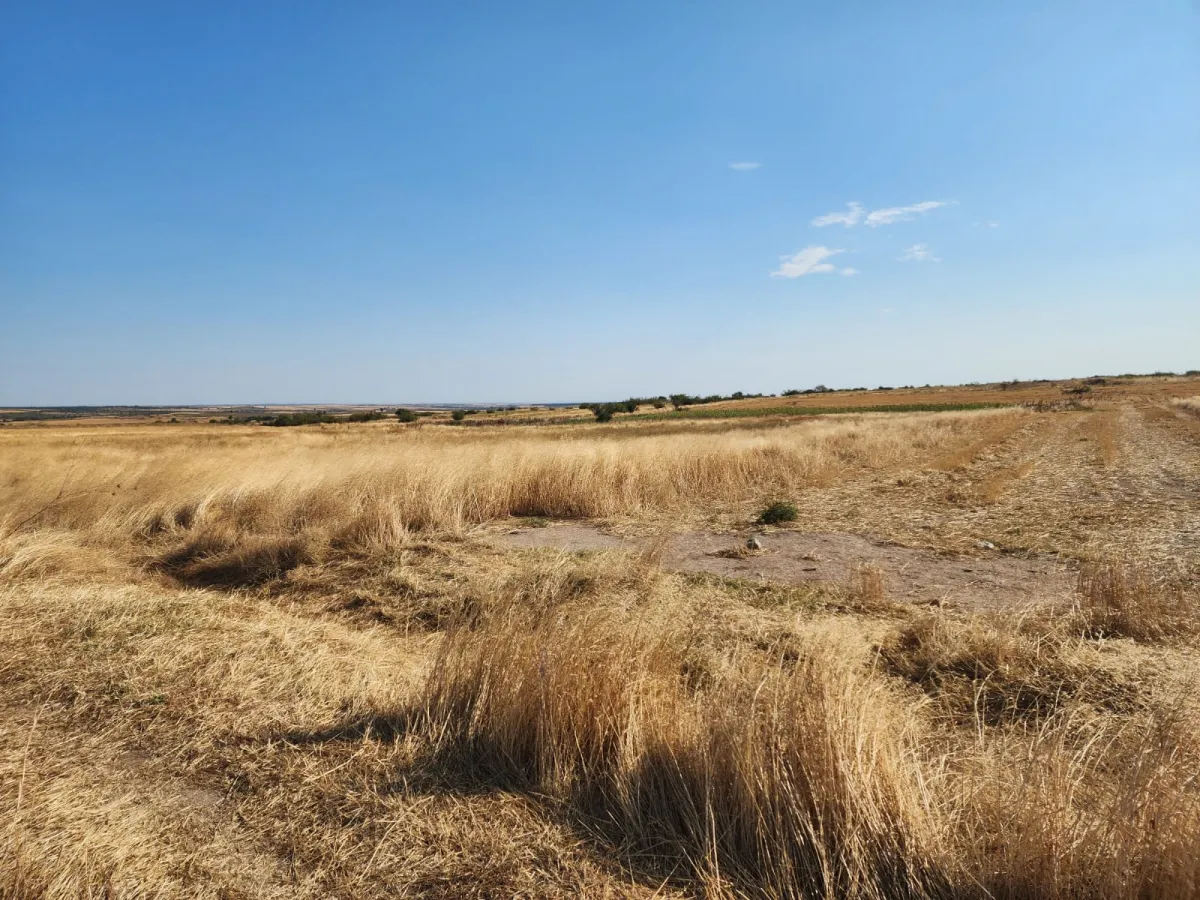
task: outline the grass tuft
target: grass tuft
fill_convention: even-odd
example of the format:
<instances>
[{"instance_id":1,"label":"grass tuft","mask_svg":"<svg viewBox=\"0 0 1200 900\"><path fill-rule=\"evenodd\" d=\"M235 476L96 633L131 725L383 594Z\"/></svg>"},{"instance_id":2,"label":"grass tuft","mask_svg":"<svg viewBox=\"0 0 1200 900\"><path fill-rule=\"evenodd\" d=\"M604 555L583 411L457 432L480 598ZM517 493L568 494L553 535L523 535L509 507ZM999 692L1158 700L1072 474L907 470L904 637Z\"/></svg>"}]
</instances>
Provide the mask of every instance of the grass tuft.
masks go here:
<instances>
[{"instance_id":1,"label":"grass tuft","mask_svg":"<svg viewBox=\"0 0 1200 900\"><path fill-rule=\"evenodd\" d=\"M796 521L799 516L799 510L793 503L786 501L771 502L760 514L757 521L761 524L770 525Z\"/></svg>"}]
</instances>

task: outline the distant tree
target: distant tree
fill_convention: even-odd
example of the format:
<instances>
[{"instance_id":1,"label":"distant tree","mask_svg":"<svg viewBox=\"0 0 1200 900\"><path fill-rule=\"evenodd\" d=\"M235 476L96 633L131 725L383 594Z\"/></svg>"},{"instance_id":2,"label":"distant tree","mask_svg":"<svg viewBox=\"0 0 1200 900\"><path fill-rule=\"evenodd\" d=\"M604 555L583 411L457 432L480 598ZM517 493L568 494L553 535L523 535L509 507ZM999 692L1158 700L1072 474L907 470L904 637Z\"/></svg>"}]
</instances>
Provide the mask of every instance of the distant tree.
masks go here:
<instances>
[{"instance_id":1,"label":"distant tree","mask_svg":"<svg viewBox=\"0 0 1200 900\"><path fill-rule=\"evenodd\" d=\"M399 408L394 412L399 421L404 423L416 421L417 415L413 410L406 408Z\"/></svg>"}]
</instances>

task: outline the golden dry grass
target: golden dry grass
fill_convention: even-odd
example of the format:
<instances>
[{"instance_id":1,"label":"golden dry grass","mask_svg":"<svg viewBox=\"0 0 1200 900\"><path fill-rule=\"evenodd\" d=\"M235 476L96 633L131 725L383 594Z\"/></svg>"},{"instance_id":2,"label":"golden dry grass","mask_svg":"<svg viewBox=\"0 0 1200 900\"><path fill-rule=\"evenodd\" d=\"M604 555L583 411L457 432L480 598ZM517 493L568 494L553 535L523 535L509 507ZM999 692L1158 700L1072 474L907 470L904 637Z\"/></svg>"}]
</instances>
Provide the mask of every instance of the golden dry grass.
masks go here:
<instances>
[{"instance_id":1,"label":"golden dry grass","mask_svg":"<svg viewBox=\"0 0 1200 900\"><path fill-rule=\"evenodd\" d=\"M197 435L195 428L121 428L79 436L74 429L11 432L0 436L0 539L21 542L21 535L36 527L47 541L68 532L107 552L171 548L156 560L161 567L204 583L262 580L333 551L378 552L400 547L417 532L456 532L507 516L687 518L787 494L860 472L886 468L960 443L984 421L1015 422L1023 413L1008 412L897 417L894 421L832 420L782 427L666 425L509 432L339 428L316 431L249 429ZM30 567L27 547L0 557L0 566Z\"/></svg>"},{"instance_id":2,"label":"golden dry grass","mask_svg":"<svg viewBox=\"0 0 1200 900\"><path fill-rule=\"evenodd\" d=\"M1172 400L1172 404L1177 408L1194 415L1200 415L1200 395Z\"/></svg>"},{"instance_id":3,"label":"golden dry grass","mask_svg":"<svg viewBox=\"0 0 1200 900\"><path fill-rule=\"evenodd\" d=\"M843 495L887 535L879 491L922 479L975 478L982 510L1029 502L1033 477L1048 470L1022 442L1059 436L1052 453L1095 451L1074 437L1078 421L1019 411L833 419L783 426L701 423L513 429L95 427L4 430L0 447L0 897L833 897L1186 898L1200 894L1200 716L1196 707L1196 590L1175 571L1132 553L1091 559L1055 607L918 610L893 598L882 572L865 559L840 583L789 587L662 571L661 546L591 553L503 549L485 538L510 516L595 517L634 531L750 522L766 498ZM1142 429L1123 417L1108 459L1076 457L1095 478L1140 478ZM958 515L939 490L920 494L933 515ZM1154 447L1186 455L1183 439Z\"/></svg>"}]
</instances>

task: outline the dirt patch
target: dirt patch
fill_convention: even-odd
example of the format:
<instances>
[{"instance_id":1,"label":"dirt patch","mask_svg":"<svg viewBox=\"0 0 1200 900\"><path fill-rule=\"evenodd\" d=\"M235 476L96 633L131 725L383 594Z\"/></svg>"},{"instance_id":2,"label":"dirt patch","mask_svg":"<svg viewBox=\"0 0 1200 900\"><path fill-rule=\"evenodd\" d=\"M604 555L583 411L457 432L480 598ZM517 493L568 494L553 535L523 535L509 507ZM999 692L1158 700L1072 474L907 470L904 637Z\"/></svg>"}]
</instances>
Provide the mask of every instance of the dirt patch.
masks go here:
<instances>
[{"instance_id":1,"label":"dirt patch","mask_svg":"<svg viewBox=\"0 0 1200 900\"><path fill-rule=\"evenodd\" d=\"M561 524L545 527L512 529L502 536L502 542L507 546L521 548L551 548L574 552L594 550L623 549L635 549L637 545L634 541L606 534L594 526L573 524Z\"/></svg>"},{"instance_id":2,"label":"dirt patch","mask_svg":"<svg viewBox=\"0 0 1200 900\"><path fill-rule=\"evenodd\" d=\"M688 532L672 536L665 545L661 565L670 571L703 572L734 578L758 579L788 584L846 581L858 566L872 565L882 573L889 598L906 602L985 607L999 607L1047 602L1070 591L1074 576L1070 569L1054 558L1041 556L1015 557L984 549L981 556L955 556L879 542L845 533L808 533L787 531L756 535L764 549L745 552L746 537L730 533ZM534 529L514 529L498 538L505 546L523 548L545 547L571 551L622 549L639 551L647 542L607 534L592 526L573 524Z\"/></svg>"}]
</instances>

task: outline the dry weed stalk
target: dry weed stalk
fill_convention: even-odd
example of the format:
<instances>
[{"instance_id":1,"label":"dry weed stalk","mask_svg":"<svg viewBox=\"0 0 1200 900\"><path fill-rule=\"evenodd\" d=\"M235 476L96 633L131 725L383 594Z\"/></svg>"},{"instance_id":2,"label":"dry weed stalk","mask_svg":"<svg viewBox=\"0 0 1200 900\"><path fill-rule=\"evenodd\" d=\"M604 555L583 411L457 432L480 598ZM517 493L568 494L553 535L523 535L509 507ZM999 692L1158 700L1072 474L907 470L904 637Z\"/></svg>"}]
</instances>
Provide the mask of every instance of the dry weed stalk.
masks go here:
<instances>
[{"instance_id":1,"label":"dry weed stalk","mask_svg":"<svg viewBox=\"0 0 1200 900\"><path fill-rule=\"evenodd\" d=\"M1078 577L1077 612L1079 626L1086 635L1097 637L1126 637L1148 642L1195 632L1200 626L1200 605L1196 597L1189 597L1181 584L1169 582L1155 574L1145 562L1129 559L1105 559L1082 564Z\"/></svg>"}]
</instances>

